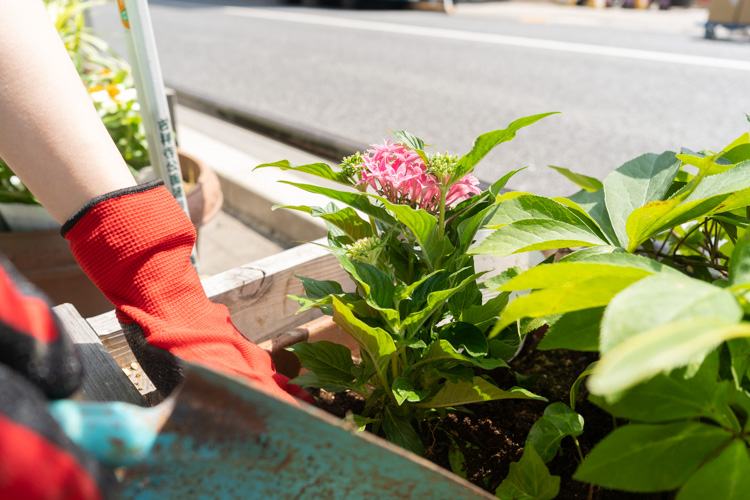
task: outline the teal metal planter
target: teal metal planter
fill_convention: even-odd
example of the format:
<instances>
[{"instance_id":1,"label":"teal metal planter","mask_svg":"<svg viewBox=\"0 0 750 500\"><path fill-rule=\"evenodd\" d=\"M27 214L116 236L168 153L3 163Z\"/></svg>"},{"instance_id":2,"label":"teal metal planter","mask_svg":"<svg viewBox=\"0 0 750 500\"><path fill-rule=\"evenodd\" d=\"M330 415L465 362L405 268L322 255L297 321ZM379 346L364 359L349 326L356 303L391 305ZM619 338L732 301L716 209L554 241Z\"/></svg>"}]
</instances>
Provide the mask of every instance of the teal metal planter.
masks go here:
<instances>
[{"instance_id":1,"label":"teal metal planter","mask_svg":"<svg viewBox=\"0 0 750 500\"><path fill-rule=\"evenodd\" d=\"M122 481L122 498L137 499L191 498L304 499L489 499L493 496L429 462L368 433L359 432L313 406L295 407L242 381L191 363L186 369L186 379L173 395L154 408L142 408L121 403L76 403L67 401L53 404L52 411L68 434L80 445L110 464L122 466L118 474Z\"/></svg>"}]
</instances>

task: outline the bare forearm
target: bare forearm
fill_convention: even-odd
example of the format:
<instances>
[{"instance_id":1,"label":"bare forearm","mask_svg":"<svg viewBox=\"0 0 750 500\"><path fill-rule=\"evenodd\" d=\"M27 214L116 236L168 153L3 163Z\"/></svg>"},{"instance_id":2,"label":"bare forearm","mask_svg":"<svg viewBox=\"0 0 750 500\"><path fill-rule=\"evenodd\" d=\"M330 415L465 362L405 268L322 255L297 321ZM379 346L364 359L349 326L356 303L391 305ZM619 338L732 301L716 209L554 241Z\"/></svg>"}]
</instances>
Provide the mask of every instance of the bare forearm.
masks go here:
<instances>
[{"instance_id":1,"label":"bare forearm","mask_svg":"<svg viewBox=\"0 0 750 500\"><path fill-rule=\"evenodd\" d=\"M129 170L101 121L58 35L48 17L41 0L3 0L0 4L0 155L54 217L62 223L85 203L96 196L136 184Z\"/></svg>"}]
</instances>

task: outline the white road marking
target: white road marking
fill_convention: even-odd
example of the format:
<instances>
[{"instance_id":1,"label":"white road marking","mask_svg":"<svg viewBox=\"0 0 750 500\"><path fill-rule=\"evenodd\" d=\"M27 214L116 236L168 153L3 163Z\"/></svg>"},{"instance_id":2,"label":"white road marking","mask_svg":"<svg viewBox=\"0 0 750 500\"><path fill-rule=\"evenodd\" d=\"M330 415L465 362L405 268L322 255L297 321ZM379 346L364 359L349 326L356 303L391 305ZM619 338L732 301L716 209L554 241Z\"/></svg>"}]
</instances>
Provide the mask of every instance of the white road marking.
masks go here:
<instances>
[{"instance_id":1,"label":"white road marking","mask_svg":"<svg viewBox=\"0 0 750 500\"><path fill-rule=\"evenodd\" d=\"M454 40L547 50L613 57L723 69L750 71L750 61L717 58L693 55L652 51L577 43L495 34L453 30L439 28L370 21L336 17L329 17L292 12L286 12L253 8L231 7L222 7L221 11L228 15L251 18L368 31Z\"/></svg>"}]
</instances>

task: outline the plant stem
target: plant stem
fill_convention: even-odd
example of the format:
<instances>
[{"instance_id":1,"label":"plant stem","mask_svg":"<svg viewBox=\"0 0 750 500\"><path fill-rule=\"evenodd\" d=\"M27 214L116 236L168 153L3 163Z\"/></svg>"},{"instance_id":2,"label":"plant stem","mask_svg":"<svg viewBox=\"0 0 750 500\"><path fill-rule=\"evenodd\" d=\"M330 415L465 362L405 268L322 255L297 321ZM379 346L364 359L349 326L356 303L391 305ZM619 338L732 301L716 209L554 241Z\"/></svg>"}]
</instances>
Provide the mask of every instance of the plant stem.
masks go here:
<instances>
[{"instance_id":1,"label":"plant stem","mask_svg":"<svg viewBox=\"0 0 750 500\"><path fill-rule=\"evenodd\" d=\"M441 185L440 190L439 213L439 219L438 236L441 240L444 236L445 214L445 205L446 195L447 189Z\"/></svg>"},{"instance_id":2,"label":"plant stem","mask_svg":"<svg viewBox=\"0 0 750 500\"><path fill-rule=\"evenodd\" d=\"M578 453L579 457L582 463L584 460L584 458L580 444L576 436L572 436L573 439Z\"/></svg>"},{"instance_id":3,"label":"plant stem","mask_svg":"<svg viewBox=\"0 0 750 500\"><path fill-rule=\"evenodd\" d=\"M672 252L673 259L676 255L676 253L680 246L685 242L689 235L690 235L701 226L701 224L697 224L691 228L683 237L674 248Z\"/></svg>"}]
</instances>

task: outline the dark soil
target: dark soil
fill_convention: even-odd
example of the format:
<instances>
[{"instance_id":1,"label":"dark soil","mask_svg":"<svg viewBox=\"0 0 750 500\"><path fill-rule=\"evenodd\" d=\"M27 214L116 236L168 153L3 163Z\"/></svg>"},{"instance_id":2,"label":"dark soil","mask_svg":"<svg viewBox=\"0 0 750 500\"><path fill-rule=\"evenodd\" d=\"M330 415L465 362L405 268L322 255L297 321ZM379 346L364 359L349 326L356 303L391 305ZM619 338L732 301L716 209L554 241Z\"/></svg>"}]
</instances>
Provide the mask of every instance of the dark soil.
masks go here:
<instances>
[{"instance_id":1,"label":"dark soil","mask_svg":"<svg viewBox=\"0 0 750 500\"><path fill-rule=\"evenodd\" d=\"M540 339L533 335L520 356L511 363L511 370L499 369L489 373L501 388L519 385L514 373L537 377L529 389L550 401L502 400L468 406L472 413L453 413L438 421L424 424L422 438L426 451L426 458L450 471L449 452L453 442L467 446L464 450L466 479L493 493L507 475L510 463L517 461L521 458L526 437L532 425L543 413L547 405L554 402L569 404L569 388L592 361L596 361L596 354L562 350L540 351L535 348ZM672 498L673 494L640 494L607 490L573 480L572 476L580 461L573 439L567 438L562 441L562 452L548 464L551 473L562 477L558 499L607 500L658 500ZM582 384L575 410L584 417L584 433L578 438L584 456L613 429L614 424L611 416L588 401L584 383ZM320 391L313 393L319 407L339 417L344 417L349 410L356 413L363 411L364 401L357 395L345 393L333 394Z\"/></svg>"}]
</instances>

